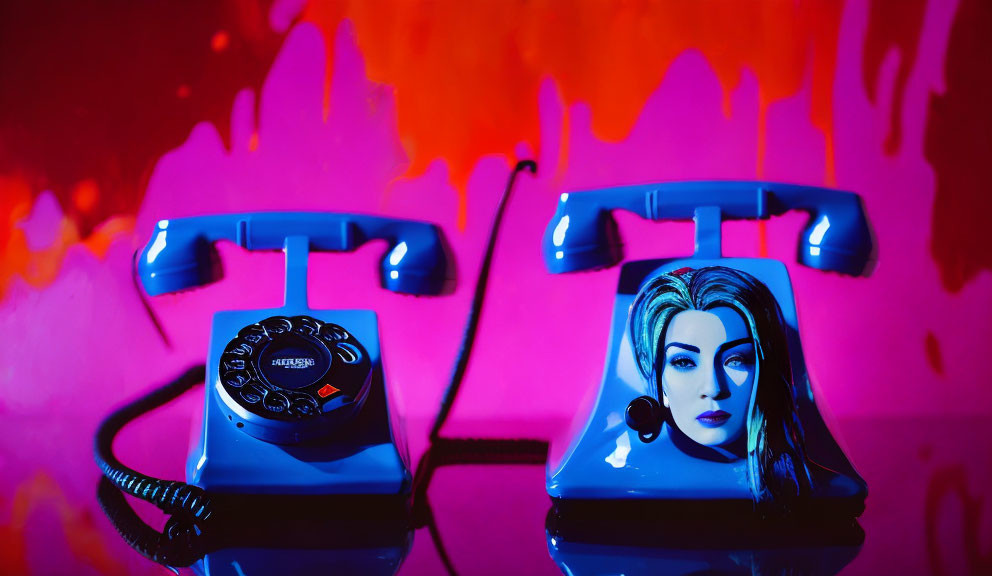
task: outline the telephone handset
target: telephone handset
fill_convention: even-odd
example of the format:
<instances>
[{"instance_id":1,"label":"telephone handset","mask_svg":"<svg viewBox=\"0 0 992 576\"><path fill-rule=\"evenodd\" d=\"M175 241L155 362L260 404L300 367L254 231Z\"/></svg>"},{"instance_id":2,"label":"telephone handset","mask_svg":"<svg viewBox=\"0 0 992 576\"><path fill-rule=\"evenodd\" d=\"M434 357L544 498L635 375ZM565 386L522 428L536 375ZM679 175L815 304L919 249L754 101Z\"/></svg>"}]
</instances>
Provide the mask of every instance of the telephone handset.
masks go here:
<instances>
[{"instance_id":1,"label":"telephone handset","mask_svg":"<svg viewBox=\"0 0 992 576\"><path fill-rule=\"evenodd\" d=\"M767 318L776 317L786 342L785 365L776 359L776 368L792 371L788 382L794 382L795 421L805 430L805 454L816 463L815 495L803 504L851 518L862 513L867 488L837 444L819 413L803 359L792 289L785 266L779 261L760 258L723 258L721 252L721 222L727 219L763 219L795 209L807 211L811 216L799 239L798 261L807 266L854 276L865 273L873 256L872 234L860 197L850 192L769 182L707 181L652 184L562 194L542 240L545 265L552 274L612 266L622 259L619 235L611 210L626 210L653 221L694 219L696 226L695 252L691 257L625 263L621 269L603 378L591 413L577 415L578 435L551 445L546 486L558 512L578 508L602 509L605 504L618 513L627 505L635 512L651 501L670 508L673 502L705 500L739 504L749 511L759 496L744 480L751 476L751 452L729 463L709 459L713 451L695 441L711 438L702 432L728 423L730 412L705 412L690 400L669 406L670 397L662 398L659 365L655 359L654 376L644 376L634 355L629 316L643 287L650 306L666 307L673 314L682 309L708 310L695 294L747 294L749 301L766 303L764 296L751 298L755 285L760 283L780 310L768 310ZM725 282L724 289L700 284L679 288L699 271L700 282ZM779 386L773 378L757 379L754 386ZM788 414L773 425L791 426ZM674 287L662 295L659 286ZM685 430L675 423L680 414Z\"/></svg>"},{"instance_id":2,"label":"telephone handset","mask_svg":"<svg viewBox=\"0 0 992 576\"><path fill-rule=\"evenodd\" d=\"M305 280L307 251L353 251L369 240L385 239L390 247L380 264L380 279L383 287L395 292L419 295L440 294L445 286L447 261L440 230L434 224L373 216L326 213L277 212L215 215L159 221L151 240L139 256L138 269L144 289L152 296L183 290L207 284L219 278L219 268L213 246L217 240L230 240L246 250L284 250L296 259L287 270L287 305L305 302L305 282L301 284L299 274ZM296 299L301 287L304 298ZM290 240L296 238L306 239L305 243Z\"/></svg>"},{"instance_id":3,"label":"telephone handset","mask_svg":"<svg viewBox=\"0 0 992 576\"><path fill-rule=\"evenodd\" d=\"M543 238L544 259L549 272L558 273L613 266L622 259L621 245L611 210L625 210L654 221L696 219L696 257L720 257L720 221L731 219L765 219L793 210L810 212L810 218L801 236L797 255L799 262L809 267L857 276L864 271L872 253L872 236L860 197L853 193L830 189L778 183L745 181L689 181L609 188L561 195L557 208Z\"/></svg>"}]
</instances>

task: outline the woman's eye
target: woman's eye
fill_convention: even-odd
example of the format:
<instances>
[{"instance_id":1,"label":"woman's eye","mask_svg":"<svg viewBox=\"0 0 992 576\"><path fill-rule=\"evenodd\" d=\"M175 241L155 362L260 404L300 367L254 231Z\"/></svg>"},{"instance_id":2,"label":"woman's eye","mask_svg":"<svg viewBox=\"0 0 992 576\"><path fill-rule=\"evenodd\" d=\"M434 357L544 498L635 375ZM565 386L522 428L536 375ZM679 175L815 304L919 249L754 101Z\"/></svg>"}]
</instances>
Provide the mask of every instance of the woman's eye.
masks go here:
<instances>
[{"instance_id":1,"label":"woman's eye","mask_svg":"<svg viewBox=\"0 0 992 576\"><path fill-rule=\"evenodd\" d=\"M724 365L727 367L735 368L739 368L749 363L747 358L741 354L733 354L725 360Z\"/></svg>"},{"instance_id":2,"label":"woman's eye","mask_svg":"<svg viewBox=\"0 0 992 576\"><path fill-rule=\"evenodd\" d=\"M669 364L675 368L684 370L692 368L696 366L696 364L691 358L684 356L676 356L669 361Z\"/></svg>"}]
</instances>

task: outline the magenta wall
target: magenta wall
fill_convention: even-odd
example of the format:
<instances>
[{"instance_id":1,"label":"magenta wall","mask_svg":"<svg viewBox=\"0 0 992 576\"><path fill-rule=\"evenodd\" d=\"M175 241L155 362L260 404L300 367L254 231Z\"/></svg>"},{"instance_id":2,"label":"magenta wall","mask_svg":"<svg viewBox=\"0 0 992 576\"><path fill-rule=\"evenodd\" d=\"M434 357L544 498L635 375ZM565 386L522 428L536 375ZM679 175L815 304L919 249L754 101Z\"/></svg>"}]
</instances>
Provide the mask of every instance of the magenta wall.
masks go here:
<instances>
[{"instance_id":1,"label":"magenta wall","mask_svg":"<svg viewBox=\"0 0 992 576\"><path fill-rule=\"evenodd\" d=\"M377 288L374 263L384 248L372 245L355 255L315 256L310 291L317 307L370 307L380 311L390 379L408 413L429 414L434 408L454 357L489 222L510 167L510 159L495 154L478 158L467 181L467 223L457 227L458 200L443 159L436 159L422 176L402 178L409 161L397 134L395 101L389 87L368 81L352 25L343 24L336 33L328 119L322 120L325 43L316 27L303 22L289 31L258 93L239 92L230 111L230 134L222 136L212 124L198 123L183 142L155 162L131 233L116 234L102 258L81 243L69 247L52 284L34 289L14 276L0 306L3 330L20 334L0 351L5 410L18 413L80 405L62 395L59 382L85 382L95 409L147 386L177 367L204 357L210 315L218 309L274 305L280 301L281 256L247 256L230 247L222 249L228 280L208 289L150 301L174 347L164 347L134 292L128 272L130 252L146 241L155 219L218 212L277 209L354 211L429 220L442 225L455 251L461 281L454 296L432 299L399 297ZM929 98L946 90L944 63L955 6L946 2L930 2L902 97L901 146L891 155L884 149L901 63L899 50L888 51L880 64L874 104L863 83L863 52L869 14L863 2L847 5L840 24L833 91L836 186L862 194L877 235L879 263L871 279L847 279L800 268L792 263L800 216L772 220L767 226L769 256L787 261L793 274L809 366L826 404L837 414L987 411L992 405L987 378L981 376L981 355L992 339L992 287L987 273L974 274L953 291L944 286L931 246L938 179L925 154ZM508 212L478 346L458 412L459 416L519 418L571 415L582 392L598 382L617 270L552 278L541 266L538 241L560 192L600 186L680 179L756 177L759 84L746 67L724 110L722 88L703 54L689 49L676 58L623 141L606 143L592 135L589 106L563 103L553 77L544 78L539 94L540 148L518 152L539 160L539 178L522 180ZM811 125L809 77L797 94L768 106L764 179L825 185L825 135ZM651 225L620 216L628 259L685 254L691 249L691 231L683 225ZM40 193L27 217L17 223L31 246L43 248L56 241L64 211L51 193ZM726 243L728 255L759 255L758 225L728 224ZM73 338L66 341L38 328L40 320ZM567 143L560 140L565 115L570 123ZM562 153L569 154L565 170L555 173ZM16 384L27 379L37 383L29 389Z\"/></svg>"},{"instance_id":2,"label":"magenta wall","mask_svg":"<svg viewBox=\"0 0 992 576\"><path fill-rule=\"evenodd\" d=\"M977 80L989 50L980 46L992 28L988 7L970 0L893 3L850 0L838 14L835 63L827 87L832 103L829 131L814 123L815 67L803 68L797 91L766 103L761 63L742 63L738 80L727 88L705 47L688 47L674 57L624 137L606 140L596 135L597 108L567 93L552 69L542 75L529 109L539 138L523 134L510 152L497 147L473 158L463 185L446 157L427 158L422 174L408 170L417 153L403 137L402 90L370 79L360 28L347 19L328 36L325 27L294 19L302 2L278 2L263 19L274 48L255 91L245 88L223 112L226 123L197 122L183 139L151 158L143 183L126 205L84 225L80 206L87 205L86 187L15 178L17 170L0 171L9 219L0 329L7 337L0 351L0 509L14 515L26 489L44 491L42 477L59 476L54 493L90 493L89 440L98 416L205 355L210 317L216 310L273 306L281 302L281 254L248 255L229 245L220 247L227 278L213 287L149 300L171 346L157 332L132 285L129 260L160 218L248 210L335 210L429 220L442 225L456 256L460 282L453 296L409 298L379 289L375 269L385 246L376 243L353 253L311 256L310 301L317 308L372 308L379 312L388 380L398 410L414 420L432 415L452 366L492 213L515 158L534 157L541 167L537 178L522 177L506 215L477 346L453 419L494 421L494 434L512 434L514 421L569 419L600 379L617 270L551 277L542 266L538 243L560 193L593 187L681 179L757 178L842 188L862 194L877 237L878 265L870 279L851 279L802 268L793 262L801 215L773 219L767 225L767 255L785 261L793 278L807 362L822 404L838 416L988 414L992 409L992 383L984 365L992 337L992 284L987 233L989 165L987 82ZM628 259L688 254L692 228L679 224L656 225L619 215ZM763 250L757 223L726 224L725 253L735 256L759 256ZM72 470L86 470L86 479L70 479Z\"/></svg>"}]
</instances>

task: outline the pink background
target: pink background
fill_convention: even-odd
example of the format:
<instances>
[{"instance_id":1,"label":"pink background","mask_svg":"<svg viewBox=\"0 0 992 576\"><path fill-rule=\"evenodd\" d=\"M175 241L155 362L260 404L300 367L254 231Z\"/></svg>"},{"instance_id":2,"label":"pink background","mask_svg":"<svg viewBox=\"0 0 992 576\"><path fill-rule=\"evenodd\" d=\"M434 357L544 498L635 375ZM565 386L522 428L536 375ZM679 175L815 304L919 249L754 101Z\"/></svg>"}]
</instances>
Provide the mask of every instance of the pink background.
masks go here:
<instances>
[{"instance_id":1,"label":"pink background","mask_svg":"<svg viewBox=\"0 0 992 576\"><path fill-rule=\"evenodd\" d=\"M94 521L69 502L90 497L96 471L88 459L96 422L114 406L205 357L211 315L218 310L277 306L281 301L282 255L249 253L221 244L226 279L207 288L149 299L172 347L159 336L131 283L131 254L149 239L155 220L210 213L267 210L318 210L359 212L433 221L443 228L457 261L459 283L452 296L412 298L380 289L376 269L385 245L376 242L351 254L312 255L309 299L314 308L371 308L379 313L388 382L396 410L418 423L433 415L452 367L495 204L516 158L532 157L541 166L537 177L522 176L507 210L475 351L453 418L454 422L488 422L493 436L513 435L518 423L569 420L600 380L618 269L552 277L541 262L540 239L560 193L595 187L683 179L760 179L832 186L861 193L876 235L879 262L871 278L852 279L800 267L793 256L803 215L776 218L767 224L767 256L785 261L793 279L806 358L821 404L838 418L929 416L982 419L992 411L992 380L985 364L992 337L992 282L987 257L988 181L954 175L972 167L953 164L954 158L980 158L963 125L938 123L964 115L987 128L986 110L933 109L932 98L970 86L950 69L957 1L916 2L922 18L910 53L896 41L879 41L870 19L883 3L850 0L840 13L832 83L832 167L825 133L812 122L813 72L806 73L797 91L762 107L760 77L745 63L736 84L726 91L705 51L689 47L675 56L623 139L602 140L593 128L597 110L580 100L566 99L553 71L541 76L536 100L529 102L540 138L521 138L512 153L496 148L473 159L463 190L445 157L430 158L421 174L409 174L412 151L401 136L395 87L369 79L357 28L347 19L331 35L310 22L295 20L301 2L277 2L268 13L270 32L284 34L258 90L240 89L229 108L229 127L197 122L182 142L152 160L146 185L134 195L136 210L107 216L135 219L112 234L104 251L62 235L74 213L60 191L32 187L26 214L12 209L10 235L23 234L29 264L62 245L50 282L29 281L11 266L0 304L0 423L0 527L0 533L26 543L34 532ZM653 224L618 214L627 260L689 254L692 228L684 224ZM194 394L125 441L121 450L137 459L161 456L158 473L177 473L185 450L185 429L167 451L150 447L155 432L186 421L199 408ZM762 252L758 224L730 223L725 226L725 255L758 257ZM957 155L948 154L937 134L963 130ZM16 544L0 560L18 565ZM895 126L901 134L898 146L886 145ZM987 74L987 58L970 66Z\"/></svg>"}]
</instances>

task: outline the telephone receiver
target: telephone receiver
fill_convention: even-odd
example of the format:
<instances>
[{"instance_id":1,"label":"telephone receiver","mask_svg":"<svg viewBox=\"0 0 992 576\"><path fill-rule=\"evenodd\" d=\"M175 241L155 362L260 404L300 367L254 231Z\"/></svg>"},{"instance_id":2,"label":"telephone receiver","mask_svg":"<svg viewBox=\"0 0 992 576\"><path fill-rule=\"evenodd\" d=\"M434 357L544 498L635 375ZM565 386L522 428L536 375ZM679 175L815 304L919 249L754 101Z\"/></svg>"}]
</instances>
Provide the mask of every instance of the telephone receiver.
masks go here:
<instances>
[{"instance_id":1,"label":"telephone receiver","mask_svg":"<svg viewBox=\"0 0 992 576\"><path fill-rule=\"evenodd\" d=\"M287 305L298 299L300 287L298 280L302 276L303 304L305 300L306 258L308 251L352 251L370 240L383 239L390 245L380 264L380 281L383 288L399 293L419 295L434 295L444 292L448 261L440 230L433 224L373 216L325 213L277 212L215 215L158 221L151 241L140 254L138 270L144 289L152 296L189 289L216 281L222 274L214 243L220 240L228 240L247 250L287 250Z\"/></svg>"},{"instance_id":2,"label":"telephone receiver","mask_svg":"<svg viewBox=\"0 0 992 576\"><path fill-rule=\"evenodd\" d=\"M734 219L765 219L794 210L805 210L811 215L800 237L797 256L800 263L808 267L855 276L864 273L872 255L872 235L860 197L854 193L823 188L767 182L743 181L694 181L640 185L601 189L561 195L556 211L543 236L543 253L546 266L553 274L613 266L622 259L621 242L611 210L625 210L652 221L696 219L696 257L720 258L720 221Z\"/></svg>"}]
</instances>

